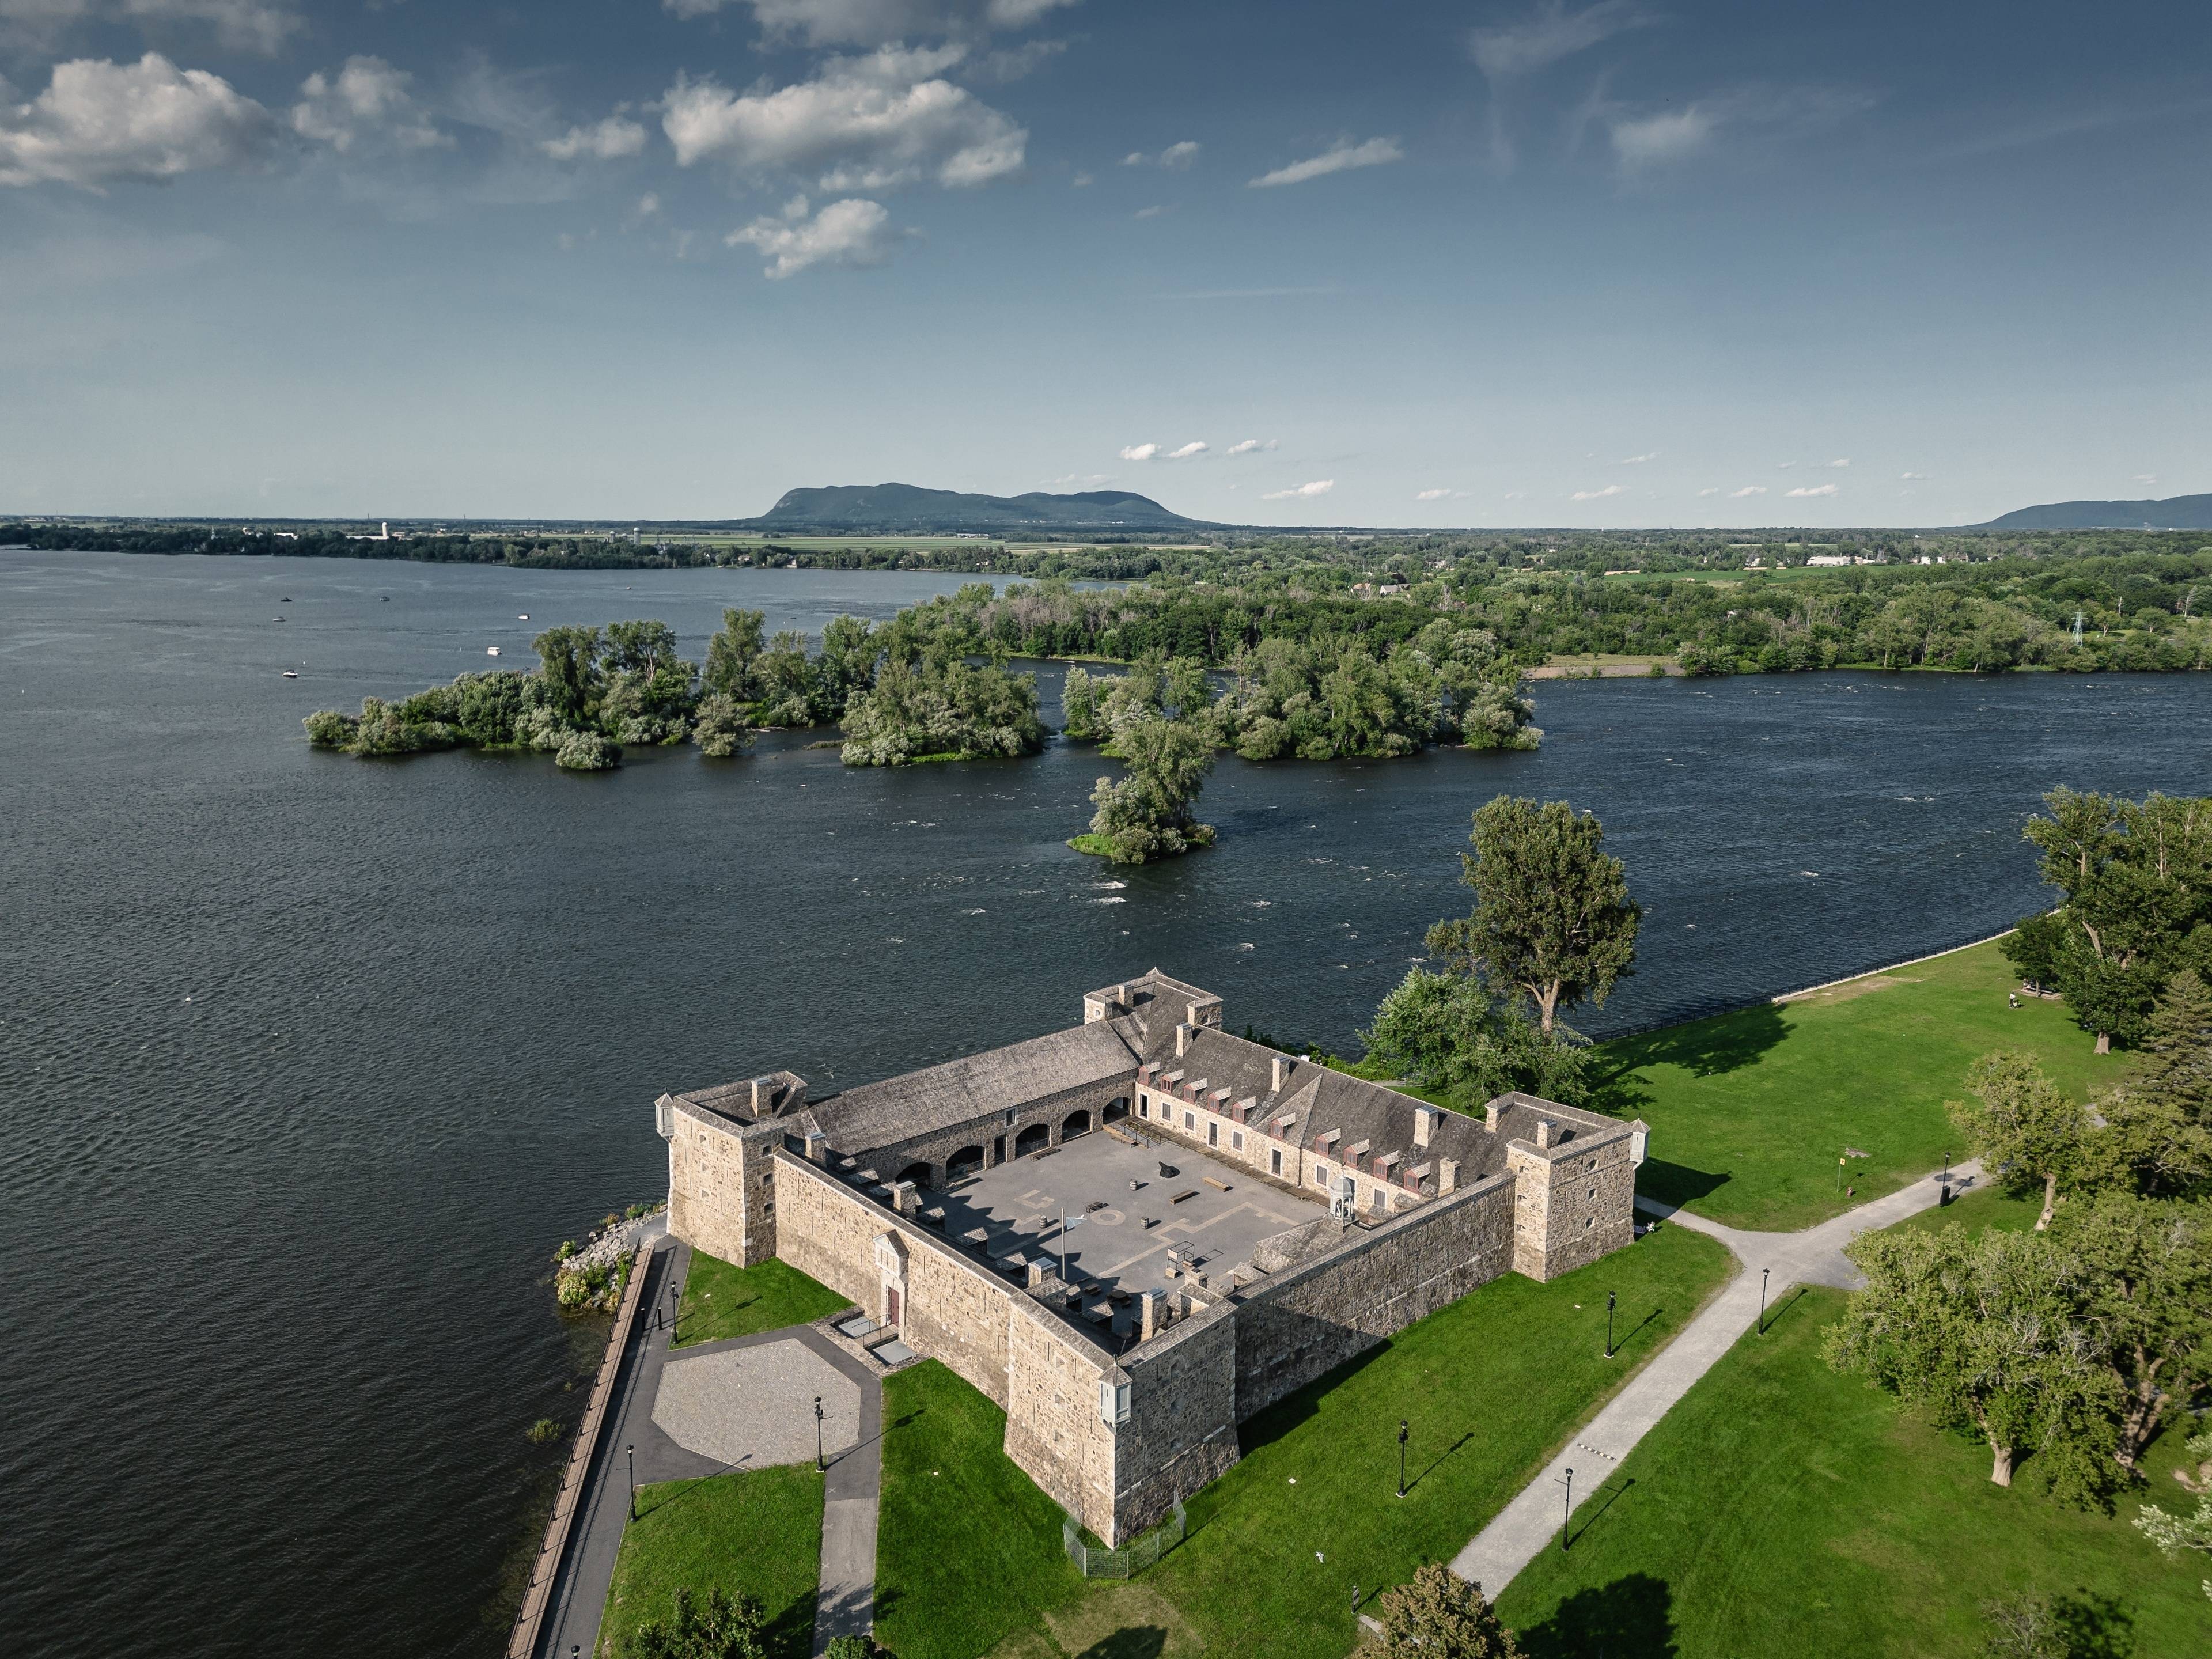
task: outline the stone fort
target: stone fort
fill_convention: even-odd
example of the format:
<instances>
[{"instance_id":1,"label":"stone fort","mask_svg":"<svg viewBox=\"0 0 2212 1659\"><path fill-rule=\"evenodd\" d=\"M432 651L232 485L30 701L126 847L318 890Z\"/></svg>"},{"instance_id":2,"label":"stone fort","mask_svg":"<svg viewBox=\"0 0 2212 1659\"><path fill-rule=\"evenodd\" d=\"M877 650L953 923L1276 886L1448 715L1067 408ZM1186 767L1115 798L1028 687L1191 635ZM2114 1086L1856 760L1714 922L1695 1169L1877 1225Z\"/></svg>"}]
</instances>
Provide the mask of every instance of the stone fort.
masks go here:
<instances>
[{"instance_id":1,"label":"stone fort","mask_svg":"<svg viewBox=\"0 0 2212 1659\"><path fill-rule=\"evenodd\" d=\"M1080 1025L819 1098L787 1070L659 1098L655 1119L669 1151L671 1233L697 1249L745 1267L777 1256L839 1292L913 1351L941 1361L1006 1410L1006 1451L1040 1486L1110 1546L1133 1536L1238 1459L1238 1424L1404 1327L1510 1270L1542 1280L1630 1244L1635 1168L1644 1158L1647 1127L1516 1092L1492 1100L1477 1118L1224 1032L1221 999L1155 971L1084 995Z\"/></svg>"}]
</instances>

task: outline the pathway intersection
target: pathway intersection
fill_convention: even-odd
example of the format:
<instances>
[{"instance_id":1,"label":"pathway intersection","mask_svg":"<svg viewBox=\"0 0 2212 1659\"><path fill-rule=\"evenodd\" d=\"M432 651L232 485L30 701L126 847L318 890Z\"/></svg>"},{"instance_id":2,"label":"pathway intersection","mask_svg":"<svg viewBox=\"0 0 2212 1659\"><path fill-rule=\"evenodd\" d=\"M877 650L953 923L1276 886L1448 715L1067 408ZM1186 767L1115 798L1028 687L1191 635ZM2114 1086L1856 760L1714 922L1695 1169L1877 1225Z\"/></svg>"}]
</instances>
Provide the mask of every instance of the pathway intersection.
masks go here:
<instances>
[{"instance_id":1,"label":"pathway intersection","mask_svg":"<svg viewBox=\"0 0 2212 1659\"><path fill-rule=\"evenodd\" d=\"M1638 1205L1669 1222L1717 1238L1733 1253L1742 1267L1693 1320L1573 1437L1571 1441L1451 1562L1452 1570L1495 1599L1518 1572L1559 1536L1562 1522L1607 1486L1628 1453L1710 1368L1759 1320L1764 1285L1765 1305L1771 1310L1795 1285L1813 1284L1852 1289L1861 1279L1842 1251L1859 1232L1888 1226L1943 1201L1944 1178L1933 1176L1801 1232L1778 1233L1741 1231L1640 1198ZM1978 1161L1953 1166L1948 1182L1952 1193L1971 1187L1980 1172Z\"/></svg>"}]
</instances>

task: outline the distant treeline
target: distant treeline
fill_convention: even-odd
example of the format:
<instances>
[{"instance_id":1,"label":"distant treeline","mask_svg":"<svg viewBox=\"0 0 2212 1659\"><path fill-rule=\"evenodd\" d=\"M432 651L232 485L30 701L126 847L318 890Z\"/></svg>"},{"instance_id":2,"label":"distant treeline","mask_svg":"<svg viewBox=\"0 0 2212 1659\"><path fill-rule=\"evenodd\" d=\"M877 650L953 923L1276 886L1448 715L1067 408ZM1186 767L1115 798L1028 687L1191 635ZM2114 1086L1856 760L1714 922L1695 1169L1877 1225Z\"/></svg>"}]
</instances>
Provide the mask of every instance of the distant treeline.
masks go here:
<instances>
[{"instance_id":1,"label":"distant treeline","mask_svg":"<svg viewBox=\"0 0 2212 1659\"><path fill-rule=\"evenodd\" d=\"M2121 554L2050 562L1854 567L1733 577L1628 580L1475 566L1430 573L1386 598L1307 580L1306 574L1249 570L1223 584L1164 579L1119 590L1078 589L1059 582L1011 585L999 596L980 583L916 610L944 609L973 649L1045 657L1187 658L1229 672L1273 640L1326 653L1355 643L1378 662L1417 640L1431 658L1533 666L1553 656L1599 653L1675 658L1689 673L1723 674L1851 666L1992 671L2027 665L2070 671L2202 669L2212 665L2212 630L2202 614L2212 602L2212 549L2191 554Z\"/></svg>"},{"instance_id":2,"label":"distant treeline","mask_svg":"<svg viewBox=\"0 0 2212 1659\"><path fill-rule=\"evenodd\" d=\"M501 565L538 569L665 568L714 564L711 550L703 547L635 545L627 541L607 538L477 535L410 535L387 539L334 531L304 530L296 533L190 526L119 526L0 523L0 544L58 550L116 551L128 553L343 558L430 562Z\"/></svg>"}]
</instances>

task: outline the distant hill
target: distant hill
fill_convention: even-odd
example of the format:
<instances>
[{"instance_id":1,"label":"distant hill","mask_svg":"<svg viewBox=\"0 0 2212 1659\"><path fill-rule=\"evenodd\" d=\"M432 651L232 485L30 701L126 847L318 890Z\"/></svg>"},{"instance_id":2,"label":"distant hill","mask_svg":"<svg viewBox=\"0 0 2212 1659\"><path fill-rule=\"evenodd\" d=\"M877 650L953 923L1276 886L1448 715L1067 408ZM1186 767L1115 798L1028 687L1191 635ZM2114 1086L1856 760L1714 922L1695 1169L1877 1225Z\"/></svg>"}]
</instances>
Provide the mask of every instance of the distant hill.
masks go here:
<instances>
[{"instance_id":1,"label":"distant hill","mask_svg":"<svg viewBox=\"0 0 2212 1659\"><path fill-rule=\"evenodd\" d=\"M968 532L1189 530L1217 527L1174 514L1151 499L1133 492L1106 490L1057 495L1036 491L1011 498L892 484L797 489L786 493L765 515L742 522L744 528L793 533L909 534Z\"/></svg>"},{"instance_id":2,"label":"distant hill","mask_svg":"<svg viewBox=\"0 0 2212 1659\"><path fill-rule=\"evenodd\" d=\"M2032 507L2010 513L1976 527L1995 529L2212 529L2212 495L2196 495L2159 500L2126 501L2073 501Z\"/></svg>"}]
</instances>

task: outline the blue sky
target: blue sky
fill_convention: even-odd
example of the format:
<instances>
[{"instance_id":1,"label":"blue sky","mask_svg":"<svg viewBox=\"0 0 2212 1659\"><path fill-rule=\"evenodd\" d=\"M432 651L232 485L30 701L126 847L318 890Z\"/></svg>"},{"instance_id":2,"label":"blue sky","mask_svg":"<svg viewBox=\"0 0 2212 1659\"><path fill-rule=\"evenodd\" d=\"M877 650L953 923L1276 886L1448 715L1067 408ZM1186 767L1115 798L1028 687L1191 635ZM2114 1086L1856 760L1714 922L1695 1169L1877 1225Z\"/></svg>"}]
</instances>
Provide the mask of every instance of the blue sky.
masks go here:
<instances>
[{"instance_id":1,"label":"blue sky","mask_svg":"<svg viewBox=\"0 0 2212 1659\"><path fill-rule=\"evenodd\" d=\"M1475 526L1920 525L1972 521L2033 501L2209 489L2212 9L2200 4L1315 3L1141 0L0 0L0 512L674 518L753 514L791 486L891 480L987 491L1130 487L1193 515L1243 523Z\"/></svg>"}]
</instances>

